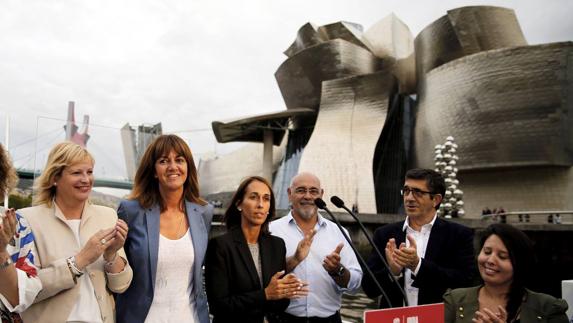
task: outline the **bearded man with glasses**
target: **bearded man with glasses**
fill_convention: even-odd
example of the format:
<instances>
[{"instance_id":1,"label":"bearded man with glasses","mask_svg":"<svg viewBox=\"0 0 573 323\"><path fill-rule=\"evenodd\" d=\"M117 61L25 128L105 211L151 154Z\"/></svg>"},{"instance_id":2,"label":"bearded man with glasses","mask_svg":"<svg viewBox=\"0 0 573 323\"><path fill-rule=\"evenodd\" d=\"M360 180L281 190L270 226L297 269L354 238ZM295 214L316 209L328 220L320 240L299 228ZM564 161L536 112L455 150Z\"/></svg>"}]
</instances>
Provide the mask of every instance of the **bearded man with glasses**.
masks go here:
<instances>
[{"instance_id":1,"label":"bearded man with glasses","mask_svg":"<svg viewBox=\"0 0 573 323\"><path fill-rule=\"evenodd\" d=\"M445 193L445 183L443 177L432 169L412 169L406 173L404 186L401 191L406 215L406 220L382 226L374 233L374 242L380 250L385 250L384 254L392 275L398 279L406 294L409 306L437 303L442 302L442 296L447 289L472 286L476 270L474 263L473 231L465 226L442 219L437 216L437 211ZM400 307L404 305L402 294L396 285L394 285L377 254L372 252L367 262L377 279L388 295L393 307ZM365 276L362 282L362 288L369 297L374 298L381 294L370 277ZM387 301L381 300L380 307L387 307Z\"/></svg>"},{"instance_id":2,"label":"bearded man with glasses","mask_svg":"<svg viewBox=\"0 0 573 323\"><path fill-rule=\"evenodd\" d=\"M282 238L285 242L288 257L286 267L288 272L292 271L299 279L309 282L309 295L299 298L291 299L290 304L281 318L283 322L295 323L299 322L310 323L341 323L340 309L341 305L341 297L343 293L354 293L359 289L362 276L362 270L355 255L335 223L323 218L314 202L315 198L322 198L324 192L317 177L310 173L300 173L293 178L287 191L292 210L288 215L270 223L269 227L271 234Z\"/></svg>"}]
</instances>

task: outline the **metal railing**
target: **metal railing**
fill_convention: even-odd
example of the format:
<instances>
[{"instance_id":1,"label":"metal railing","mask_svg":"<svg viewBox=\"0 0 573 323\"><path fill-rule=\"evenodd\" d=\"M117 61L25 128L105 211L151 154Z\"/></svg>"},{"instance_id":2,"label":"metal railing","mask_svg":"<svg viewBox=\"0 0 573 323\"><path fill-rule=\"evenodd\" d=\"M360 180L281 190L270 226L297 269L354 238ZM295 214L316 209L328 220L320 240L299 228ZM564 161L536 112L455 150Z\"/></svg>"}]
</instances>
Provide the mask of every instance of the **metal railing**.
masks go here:
<instances>
[{"instance_id":1,"label":"metal railing","mask_svg":"<svg viewBox=\"0 0 573 323\"><path fill-rule=\"evenodd\" d=\"M545 211L516 211L491 214L486 214L481 216L481 220L492 220L496 222L513 223L523 223L546 224L552 223L555 224L573 224L573 210L563 210L561 211L547 210Z\"/></svg>"}]
</instances>

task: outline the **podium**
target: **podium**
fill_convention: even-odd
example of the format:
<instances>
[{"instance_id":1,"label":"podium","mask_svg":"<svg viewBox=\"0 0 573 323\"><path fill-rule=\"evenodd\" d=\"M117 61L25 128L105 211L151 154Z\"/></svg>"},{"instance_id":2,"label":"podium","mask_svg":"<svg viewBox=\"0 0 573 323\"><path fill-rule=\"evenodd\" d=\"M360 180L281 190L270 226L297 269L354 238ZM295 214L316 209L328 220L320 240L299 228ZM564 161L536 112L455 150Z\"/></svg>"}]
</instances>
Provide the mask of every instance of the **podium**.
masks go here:
<instances>
[{"instance_id":1,"label":"podium","mask_svg":"<svg viewBox=\"0 0 573 323\"><path fill-rule=\"evenodd\" d=\"M385 309L365 311L363 317L364 323L444 323L444 303L438 303L436 304L432 304L416 306Z\"/></svg>"},{"instance_id":2,"label":"podium","mask_svg":"<svg viewBox=\"0 0 573 323\"><path fill-rule=\"evenodd\" d=\"M573 320L573 280L563 280L562 283L562 298L568 303L569 307L567 311L567 316L572 322Z\"/></svg>"}]
</instances>

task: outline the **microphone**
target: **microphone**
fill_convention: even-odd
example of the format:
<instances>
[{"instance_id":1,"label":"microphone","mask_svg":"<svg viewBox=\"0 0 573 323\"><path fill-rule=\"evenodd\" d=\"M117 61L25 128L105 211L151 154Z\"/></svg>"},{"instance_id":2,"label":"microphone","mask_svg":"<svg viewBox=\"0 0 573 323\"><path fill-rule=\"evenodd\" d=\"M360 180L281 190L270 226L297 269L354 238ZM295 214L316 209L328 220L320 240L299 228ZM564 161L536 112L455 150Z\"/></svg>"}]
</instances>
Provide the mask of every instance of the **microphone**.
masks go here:
<instances>
[{"instance_id":1,"label":"microphone","mask_svg":"<svg viewBox=\"0 0 573 323\"><path fill-rule=\"evenodd\" d=\"M354 252L360 263L362 267L366 270L369 275L373 280L383 296L389 306L392 307L392 305L387 295L370 269L367 265L365 261L355 247L348 236L345 232L340 223L332 213L327 207L325 202L320 198L316 198L314 201L316 206L320 209L324 211L329 214L336 224L344 237Z\"/></svg>"},{"instance_id":2,"label":"microphone","mask_svg":"<svg viewBox=\"0 0 573 323\"><path fill-rule=\"evenodd\" d=\"M407 297L405 292L403 288L398 281L394 276L391 271L389 266L385 258L377 247L368 233L362 222L359 219L352 211L345 206L343 200L336 196L332 196L330 200L337 208L342 208L348 212L355 220L359 225L362 231L366 237L373 249L381 260L388 274L389 279L397 286L403 297L405 306L409 306ZM376 278L373 279L376 280Z\"/></svg>"}]
</instances>

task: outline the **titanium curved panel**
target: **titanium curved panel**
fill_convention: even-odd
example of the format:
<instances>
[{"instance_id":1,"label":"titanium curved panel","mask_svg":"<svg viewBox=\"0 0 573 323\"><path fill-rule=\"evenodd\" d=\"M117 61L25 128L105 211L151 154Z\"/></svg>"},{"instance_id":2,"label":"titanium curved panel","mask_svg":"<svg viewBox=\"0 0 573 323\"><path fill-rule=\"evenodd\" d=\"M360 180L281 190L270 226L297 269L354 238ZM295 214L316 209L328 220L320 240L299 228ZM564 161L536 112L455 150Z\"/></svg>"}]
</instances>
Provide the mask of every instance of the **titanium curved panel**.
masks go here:
<instances>
[{"instance_id":1,"label":"titanium curved panel","mask_svg":"<svg viewBox=\"0 0 573 323\"><path fill-rule=\"evenodd\" d=\"M349 76L373 73L380 68L380 60L367 50L344 40L337 39L325 42L308 48L287 59L278 69L275 76L287 108L307 107L317 109L320 103L321 85L323 81L335 79Z\"/></svg>"},{"instance_id":2,"label":"titanium curved panel","mask_svg":"<svg viewBox=\"0 0 573 323\"><path fill-rule=\"evenodd\" d=\"M240 183L242 179L248 176L255 175L263 176L263 163L262 159L263 153L263 144L257 143L250 143L228 154L208 159L201 159L198 166L198 173L201 197L224 192L234 192ZM283 158L286 145L286 140L284 140L279 147L273 146L273 170L277 169L280 162Z\"/></svg>"},{"instance_id":3,"label":"titanium curved panel","mask_svg":"<svg viewBox=\"0 0 573 323\"><path fill-rule=\"evenodd\" d=\"M386 71L372 74L346 78L323 82L321 105L313 133L303 152L299 166L299 171L310 171L318 176L325 191L326 196L339 195L349 207L356 203L361 213L376 213L376 201L372 166L375 149L386 118L391 96L396 91L396 82L394 77Z\"/></svg>"},{"instance_id":4,"label":"titanium curved panel","mask_svg":"<svg viewBox=\"0 0 573 323\"><path fill-rule=\"evenodd\" d=\"M364 48L372 52L367 43L364 42L362 33L363 29L361 25L356 23L346 22L341 21L319 27L318 31L323 39L327 40L331 40L338 39L345 40L356 45Z\"/></svg>"},{"instance_id":5,"label":"titanium curved panel","mask_svg":"<svg viewBox=\"0 0 573 323\"><path fill-rule=\"evenodd\" d=\"M444 16L432 23L421 31L415 39L416 69L418 80L434 68L458 58L480 52L495 49L528 45L513 10L505 8L489 6L469 6L451 10Z\"/></svg>"},{"instance_id":6,"label":"titanium curved panel","mask_svg":"<svg viewBox=\"0 0 573 323\"><path fill-rule=\"evenodd\" d=\"M444 141L451 134L459 145L458 151L460 158L457 167L461 170L475 170L505 167L540 166L572 166L573 160L573 42L558 43L493 50L464 57L437 68L428 73L421 92L415 129L415 166L434 168L434 146Z\"/></svg>"},{"instance_id":7,"label":"titanium curved panel","mask_svg":"<svg viewBox=\"0 0 573 323\"><path fill-rule=\"evenodd\" d=\"M416 85L414 43L414 38L407 25L403 22L394 14L390 14L369 28L362 36L363 40L371 50L374 55L384 60L385 66L390 67L391 72L396 76L400 83L400 93L414 93L416 89Z\"/></svg>"},{"instance_id":8,"label":"titanium curved panel","mask_svg":"<svg viewBox=\"0 0 573 323\"><path fill-rule=\"evenodd\" d=\"M317 28L314 24L310 23L306 23L298 30L296 39L295 40L284 53L286 56L291 57L308 47L316 45L325 41L321 38Z\"/></svg>"}]
</instances>

